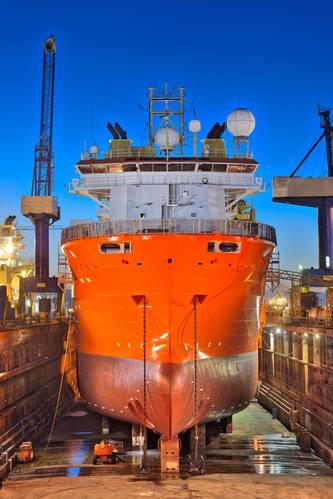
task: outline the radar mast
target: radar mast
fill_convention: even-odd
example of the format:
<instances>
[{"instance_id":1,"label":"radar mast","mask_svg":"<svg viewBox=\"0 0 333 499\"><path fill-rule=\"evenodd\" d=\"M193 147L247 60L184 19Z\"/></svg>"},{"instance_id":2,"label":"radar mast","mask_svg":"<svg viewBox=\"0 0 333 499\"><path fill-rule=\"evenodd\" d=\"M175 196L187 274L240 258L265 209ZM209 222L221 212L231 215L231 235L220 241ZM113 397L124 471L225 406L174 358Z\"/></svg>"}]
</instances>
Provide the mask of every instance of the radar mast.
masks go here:
<instances>
[{"instance_id":1,"label":"radar mast","mask_svg":"<svg viewBox=\"0 0 333 499\"><path fill-rule=\"evenodd\" d=\"M164 90L156 90L156 88L151 85L148 89L149 104L148 108L149 112L149 141L151 146L154 146L155 142L155 133L161 124L159 119L158 125L155 118L158 117L164 121L164 125L167 126L172 118L175 117L177 122L179 133L179 143L180 157L183 157L184 149L184 100L185 90L183 86L181 86L177 89L169 90L167 80L164 86ZM169 150L166 149L167 160L168 158Z\"/></svg>"}]
</instances>

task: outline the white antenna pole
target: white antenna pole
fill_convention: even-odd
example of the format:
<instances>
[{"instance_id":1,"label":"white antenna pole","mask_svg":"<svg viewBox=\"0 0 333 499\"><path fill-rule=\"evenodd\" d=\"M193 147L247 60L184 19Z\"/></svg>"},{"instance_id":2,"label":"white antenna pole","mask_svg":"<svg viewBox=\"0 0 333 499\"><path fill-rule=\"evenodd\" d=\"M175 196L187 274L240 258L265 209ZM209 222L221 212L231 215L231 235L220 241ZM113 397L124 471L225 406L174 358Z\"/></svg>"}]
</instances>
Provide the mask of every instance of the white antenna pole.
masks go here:
<instances>
[{"instance_id":1,"label":"white antenna pole","mask_svg":"<svg viewBox=\"0 0 333 499\"><path fill-rule=\"evenodd\" d=\"M196 119L192 119L189 123L189 131L192 132L193 136L193 156L196 157L197 155L197 134L201 129L201 125L200 121Z\"/></svg>"}]
</instances>

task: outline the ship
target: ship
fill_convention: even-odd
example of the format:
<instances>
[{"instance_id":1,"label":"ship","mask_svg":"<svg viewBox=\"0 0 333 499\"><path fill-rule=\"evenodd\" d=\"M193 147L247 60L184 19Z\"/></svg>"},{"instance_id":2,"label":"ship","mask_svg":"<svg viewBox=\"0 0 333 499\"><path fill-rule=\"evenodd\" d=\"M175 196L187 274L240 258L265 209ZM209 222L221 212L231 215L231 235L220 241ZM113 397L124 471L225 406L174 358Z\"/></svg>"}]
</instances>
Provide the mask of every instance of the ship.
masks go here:
<instances>
[{"instance_id":1,"label":"ship","mask_svg":"<svg viewBox=\"0 0 333 499\"><path fill-rule=\"evenodd\" d=\"M234 109L224 123L216 122L199 143L202 123L194 116L185 131L184 88L169 90L166 84L164 89L148 88L148 136L146 144L135 147L120 123L107 123L110 136L108 150L102 154L96 144L82 154L76 165L77 177L72 181L71 192L94 200L97 204L97 222L74 223L62 231L62 247L74 277L74 296L78 325L78 383L82 397L93 410L106 416L147 427L161 435L161 442L175 442L180 434L195 426L218 421L246 408L256 391L258 366L258 336L266 270L276 243L275 228L255 220L255 210L248 199L265 190L265 185L258 173L259 164L251 155L249 137L255 126L255 118L249 110L242 108ZM226 132L232 141L232 154L227 155Z\"/></svg>"}]
</instances>

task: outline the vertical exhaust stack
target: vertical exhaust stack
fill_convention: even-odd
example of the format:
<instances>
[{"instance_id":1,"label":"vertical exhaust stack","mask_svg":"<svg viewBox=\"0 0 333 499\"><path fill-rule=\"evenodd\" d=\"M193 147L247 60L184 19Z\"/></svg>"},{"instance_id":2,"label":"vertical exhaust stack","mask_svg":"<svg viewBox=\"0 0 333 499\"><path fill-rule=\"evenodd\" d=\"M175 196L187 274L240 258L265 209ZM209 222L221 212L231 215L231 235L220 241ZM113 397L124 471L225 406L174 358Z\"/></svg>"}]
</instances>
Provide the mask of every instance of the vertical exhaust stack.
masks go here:
<instances>
[{"instance_id":1,"label":"vertical exhaust stack","mask_svg":"<svg viewBox=\"0 0 333 499\"><path fill-rule=\"evenodd\" d=\"M207 139L214 139L216 138L216 134L220 128L220 123L218 122L216 122L210 130L207 135Z\"/></svg>"},{"instance_id":2,"label":"vertical exhaust stack","mask_svg":"<svg viewBox=\"0 0 333 499\"><path fill-rule=\"evenodd\" d=\"M115 127L119 134L122 140L123 139L127 139L127 134L122 128L119 123L116 122L115 125Z\"/></svg>"},{"instance_id":3,"label":"vertical exhaust stack","mask_svg":"<svg viewBox=\"0 0 333 499\"><path fill-rule=\"evenodd\" d=\"M207 134L206 138L202 140L203 146L202 152L202 156L213 158L225 158L227 155L225 143L222 137L221 137L226 128L226 124L224 122L222 125L217 121L212 127Z\"/></svg>"},{"instance_id":4,"label":"vertical exhaust stack","mask_svg":"<svg viewBox=\"0 0 333 499\"><path fill-rule=\"evenodd\" d=\"M118 140L120 137L118 132L117 131L109 121L107 124L107 127L110 133L112 134L113 138L113 139Z\"/></svg>"},{"instance_id":5,"label":"vertical exhaust stack","mask_svg":"<svg viewBox=\"0 0 333 499\"><path fill-rule=\"evenodd\" d=\"M131 157L131 140L127 138L127 132L122 128L118 122L115 122L114 126L108 121L107 126L109 132L113 135L113 139L109 141L110 145L109 152L109 158L122 158L126 157L127 158Z\"/></svg>"}]
</instances>

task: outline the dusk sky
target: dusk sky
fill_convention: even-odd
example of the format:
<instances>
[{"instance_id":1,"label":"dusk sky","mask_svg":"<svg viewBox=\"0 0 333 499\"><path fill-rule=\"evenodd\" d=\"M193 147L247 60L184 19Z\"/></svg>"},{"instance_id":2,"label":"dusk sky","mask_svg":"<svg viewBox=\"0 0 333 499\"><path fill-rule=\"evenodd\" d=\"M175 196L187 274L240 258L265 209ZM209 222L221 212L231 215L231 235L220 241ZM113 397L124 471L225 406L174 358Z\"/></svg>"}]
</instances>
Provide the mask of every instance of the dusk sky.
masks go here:
<instances>
[{"instance_id":1,"label":"dusk sky","mask_svg":"<svg viewBox=\"0 0 333 499\"><path fill-rule=\"evenodd\" d=\"M30 194L33 164L33 153L39 134L43 42L50 34L54 34L57 46L54 130L55 190L63 214L59 226L66 226L72 218L95 218L95 206L92 201L68 194L65 187L75 175L74 166L86 142L96 141L102 151L107 148L110 135L106 128L106 121L119 121L137 145L146 140L146 92L150 83L161 87L166 79L171 86L185 85L186 91L187 121L193 117L193 105L202 124L202 139L215 121L223 121L235 107L248 107L256 116L257 126L251 138L251 148L261 165L260 174L267 182L267 192L254 199L258 220L276 226L282 267L295 269L300 262L305 266L317 266L316 210L272 203L271 181L273 175L289 175L320 134L317 105L331 107L333 101L332 68L332 33L333 3L329 1L227 1L169 0L165 2L66 1L48 2L2 0L0 10L0 53L2 69L0 83L1 116L0 135L1 157L0 211L1 221L10 214L19 214L20 195ZM306 177L326 174L324 147L320 147L299 172ZM32 231L26 231L27 255L32 255ZM60 231L52 231L51 236L52 246L56 246ZM19 215L19 226L28 226L30 222ZM231 136L226 136L231 152Z\"/></svg>"}]
</instances>

